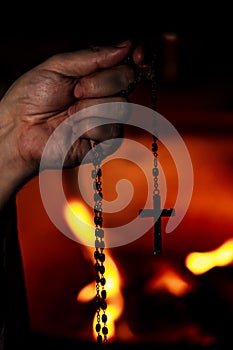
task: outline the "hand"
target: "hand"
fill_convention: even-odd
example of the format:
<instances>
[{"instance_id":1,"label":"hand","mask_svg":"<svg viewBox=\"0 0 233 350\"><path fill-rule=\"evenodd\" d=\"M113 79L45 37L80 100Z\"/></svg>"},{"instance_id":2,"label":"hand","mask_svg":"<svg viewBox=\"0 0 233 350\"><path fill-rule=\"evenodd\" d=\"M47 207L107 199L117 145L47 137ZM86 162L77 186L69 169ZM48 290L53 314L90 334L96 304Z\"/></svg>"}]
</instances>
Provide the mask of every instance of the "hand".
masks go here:
<instances>
[{"instance_id":1,"label":"hand","mask_svg":"<svg viewBox=\"0 0 233 350\"><path fill-rule=\"evenodd\" d=\"M125 65L117 65L132 52L136 63L141 60L142 54L139 47L133 51L132 42L128 41L118 46L112 47L101 47L95 50L89 49L71 53L57 54L22 76L15 82L2 99L0 106L0 111L10 128L11 141L10 146L14 159L23 162L30 171L37 173L43 150L48 139L58 125L73 113L94 104L126 100L121 96L117 96L121 90L126 89L129 84L134 81L135 77L132 67ZM90 148L89 135L84 135L74 146L67 157L65 166L79 165L84 156ZM97 128L91 132L92 138L99 141L120 135L120 126L115 124ZM52 167L61 156L61 145L56 148L44 167Z\"/></svg>"},{"instance_id":2,"label":"hand","mask_svg":"<svg viewBox=\"0 0 233 350\"><path fill-rule=\"evenodd\" d=\"M2 181L8 181L9 192L12 186L16 188L33 176L38 173L42 154L47 141L58 125L64 121L72 114L89 106L102 103L118 101L124 102L125 98L119 95L119 91L127 89L128 85L134 81L135 75L133 68L128 65L120 64L128 55L132 55L136 64L141 62L143 55L140 47L134 48L130 40L118 46L111 46L82 50L76 52L57 54L23 75L10 87L0 102L0 145L2 158L1 162ZM67 155L64 166L68 167L79 165L86 154L90 149L90 138L98 142L115 137L120 137L122 130L118 123L98 127L85 134L77 140ZM68 135L61 135L61 142L55 145L51 153L47 155L43 167L48 168L56 167L57 162L64 156L62 147L65 142L62 138Z\"/></svg>"}]
</instances>

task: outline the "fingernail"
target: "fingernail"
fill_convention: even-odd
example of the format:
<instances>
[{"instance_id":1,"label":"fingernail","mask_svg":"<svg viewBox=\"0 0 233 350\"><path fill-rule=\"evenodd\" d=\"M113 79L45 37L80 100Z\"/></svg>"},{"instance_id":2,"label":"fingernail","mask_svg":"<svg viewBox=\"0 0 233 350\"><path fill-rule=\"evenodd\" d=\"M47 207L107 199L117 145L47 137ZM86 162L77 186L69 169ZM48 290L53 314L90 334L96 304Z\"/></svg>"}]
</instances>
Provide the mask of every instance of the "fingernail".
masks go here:
<instances>
[{"instance_id":1,"label":"fingernail","mask_svg":"<svg viewBox=\"0 0 233 350\"><path fill-rule=\"evenodd\" d=\"M115 45L113 45L117 48L123 48L127 46L128 46L128 45L130 42L130 40L126 40L126 41L119 43Z\"/></svg>"},{"instance_id":2,"label":"fingernail","mask_svg":"<svg viewBox=\"0 0 233 350\"><path fill-rule=\"evenodd\" d=\"M76 112L76 110L75 105L73 105L69 107L68 111L68 115L70 116Z\"/></svg>"},{"instance_id":3,"label":"fingernail","mask_svg":"<svg viewBox=\"0 0 233 350\"><path fill-rule=\"evenodd\" d=\"M80 85L81 84L77 84L75 87L74 94L76 98L81 98L83 95L83 91Z\"/></svg>"}]
</instances>

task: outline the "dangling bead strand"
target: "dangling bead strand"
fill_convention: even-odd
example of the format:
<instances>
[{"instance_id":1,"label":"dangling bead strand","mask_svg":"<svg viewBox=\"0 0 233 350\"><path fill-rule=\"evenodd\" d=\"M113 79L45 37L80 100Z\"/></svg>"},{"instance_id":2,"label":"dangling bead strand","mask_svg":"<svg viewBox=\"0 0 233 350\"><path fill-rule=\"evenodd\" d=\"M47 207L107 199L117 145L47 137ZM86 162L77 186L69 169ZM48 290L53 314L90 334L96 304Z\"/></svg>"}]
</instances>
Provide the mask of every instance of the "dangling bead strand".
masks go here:
<instances>
[{"instance_id":1,"label":"dangling bead strand","mask_svg":"<svg viewBox=\"0 0 233 350\"><path fill-rule=\"evenodd\" d=\"M104 275L105 271L105 265L104 267L105 257L104 250L105 246L104 239L103 220L102 213L102 201L103 197L102 188L102 180L101 182L102 171L100 166L101 160L101 154L100 150L96 151L98 146L94 145L94 159L93 161L94 169L92 172L93 183L94 193L94 213L95 235L95 247L94 256L95 262L94 266L96 274L96 294L95 298L96 310L96 321L95 330L97 334L97 344L107 343L108 328L107 327L107 317L106 313L107 305L106 299L107 297L107 293L105 288L106 280Z\"/></svg>"}]
</instances>

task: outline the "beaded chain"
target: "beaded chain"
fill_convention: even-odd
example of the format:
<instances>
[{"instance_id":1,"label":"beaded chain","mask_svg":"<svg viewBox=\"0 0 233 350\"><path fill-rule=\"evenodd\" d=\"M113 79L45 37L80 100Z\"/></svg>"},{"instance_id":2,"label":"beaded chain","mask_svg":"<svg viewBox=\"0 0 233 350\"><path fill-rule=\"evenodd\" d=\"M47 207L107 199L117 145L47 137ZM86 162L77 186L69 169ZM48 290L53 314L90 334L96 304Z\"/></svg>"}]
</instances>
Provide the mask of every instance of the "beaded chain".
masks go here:
<instances>
[{"instance_id":1,"label":"beaded chain","mask_svg":"<svg viewBox=\"0 0 233 350\"><path fill-rule=\"evenodd\" d=\"M107 293L105 288L106 280L104 275L105 271L105 265L104 267L105 257L104 250L105 246L104 239L103 218L102 213L102 201L103 197L101 175L102 177L101 162L102 161L101 148L96 144L93 145L94 155L94 161L93 159L94 170L92 170L92 174L94 193L94 213L95 235L95 246L94 257L95 261L94 266L96 274L96 294L95 298L96 312L96 321L95 330L97 334L97 344L107 343L108 341L107 334L108 336L107 317L106 313L107 305L106 299L107 297ZM152 84L152 98L153 108L155 111L156 89L154 65L155 67L155 62L153 59L150 65L142 66L140 67L135 65L130 56L124 63L133 65L136 71L136 78L134 82L130 84L126 90L121 91L122 96L127 98L131 91L139 84L142 79L150 80ZM154 182L154 193L159 194L158 185L157 150L158 150L157 143L157 138L153 136L152 150L154 157L154 166L153 170Z\"/></svg>"},{"instance_id":2,"label":"beaded chain","mask_svg":"<svg viewBox=\"0 0 233 350\"><path fill-rule=\"evenodd\" d=\"M159 195L158 180L158 173L159 175L158 166L158 159L157 161L158 155L158 145L157 143L158 139L155 135L156 131L156 120L154 117L153 122L153 129L154 133L153 134L152 151L154 158L154 166L152 170L154 182L154 189L153 194L155 195ZM157 93L156 78L155 69L156 59L155 54L151 62L150 81L151 79L151 93L152 107L153 111L156 111Z\"/></svg>"},{"instance_id":3,"label":"beaded chain","mask_svg":"<svg viewBox=\"0 0 233 350\"><path fill-rule=\"evenodd\" d=\"M94 152L94 161L93 159L94 171L93 169L92 174L94 193L94 213L95 235L95 247L94 256L95 262L94 266L96 274L96 295L95 299L96 309L96 321L95 330L97 333L97 344L107 343L107 339L108 329L106 324L107 322L107 316L105 312L107 308L107 304L106 300L107 296L107 293L105 288L106 280L104 276L105 270L104 261L105 263L105 257L104 250L105 246L104 239L103 220L102 213L102 201L103 197L102 188L102 180L101 182L102 171L100 166L102 158L101 155L101 149L95 143L93 148ZM102 322L103 326L101 327Z\"/></svg>"}]
</instances>

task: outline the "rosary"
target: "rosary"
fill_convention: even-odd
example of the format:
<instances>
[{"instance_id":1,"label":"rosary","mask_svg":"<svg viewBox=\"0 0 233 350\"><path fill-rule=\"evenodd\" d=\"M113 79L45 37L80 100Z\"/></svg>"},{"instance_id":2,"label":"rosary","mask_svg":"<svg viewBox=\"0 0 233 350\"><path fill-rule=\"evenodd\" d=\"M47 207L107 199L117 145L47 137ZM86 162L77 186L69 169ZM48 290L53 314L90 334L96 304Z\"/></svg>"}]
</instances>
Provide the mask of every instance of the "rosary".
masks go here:
<instances>
[{"instance_id":1,"label":"rosary","mask_svg":"<svg viewBox=\"0 0 233 350\"><path fill-rule=\"evenodd\" d=\"M108 320L106 312L107 308L107 292L105 288L106 280L104 276L105 270L104 264L105 260L104 247L105 249L102 209L102 201L103 197L101 175L102 177L101 165L102 157L100 147L95 144L93 148L94 152L94 157L93 164L94 168L91 175L93 180L94 198L94 213L95 235L94 267L96 275L96 294L95 298L96 314L96 320L95 329L97 336L97 344L106 344L108 341L108 331L107 322ZM153 162L154 162L152 171L154 187L153 194L153 209L149 209L139 210L139 217L154 217L154 223L153 228L154 232L154 254L160 254L162 249L161 238L161 218L175 215L174 209L161 209L161 199L158 184L158 177L159 173L158 166L158 150L157 137L153 135L152 145L151 148L153 155ZM142 79L149 80L151 83L151 89L152 107L155 112L156 108L156 85L155 62L155 54L149 65L147 65L140 67L136 67L137 78L133 84L130 84L127 90L122 91L122 95L127 97L132 90ZM126 63L132 64L135 66L131 58L128 58ZM156 124L152 126L156 129Z\"/></svg>"}]
</instances>

